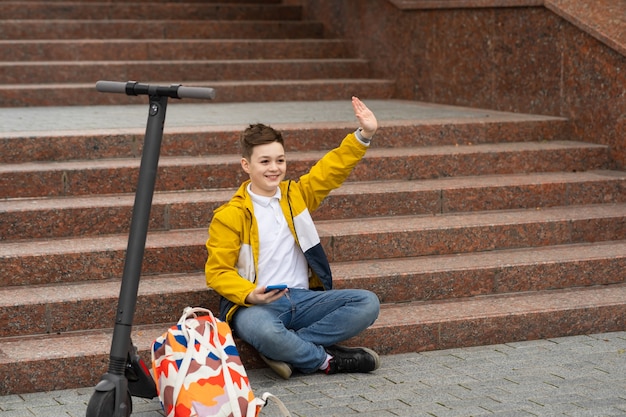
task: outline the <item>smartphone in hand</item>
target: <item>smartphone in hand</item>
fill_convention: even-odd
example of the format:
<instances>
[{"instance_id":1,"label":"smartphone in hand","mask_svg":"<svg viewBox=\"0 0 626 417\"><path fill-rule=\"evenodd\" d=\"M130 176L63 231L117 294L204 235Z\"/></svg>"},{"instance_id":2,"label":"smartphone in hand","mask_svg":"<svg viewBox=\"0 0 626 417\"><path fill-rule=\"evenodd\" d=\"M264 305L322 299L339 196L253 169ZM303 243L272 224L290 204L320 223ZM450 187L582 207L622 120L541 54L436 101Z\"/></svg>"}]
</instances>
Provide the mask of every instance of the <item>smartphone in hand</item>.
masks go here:
<instances>
[{"instance_id":1,"label":"smartphone in hand","mask_svg":"<svg viewBox=\"0 0 626 417\"><path fill-rule=\"evenodd\" d=\"M275 285L270 285L266 286L265 293L275 290L282 290L287 289L287 285L285 284L277 284Z\"/></svg>"}]
</instances>

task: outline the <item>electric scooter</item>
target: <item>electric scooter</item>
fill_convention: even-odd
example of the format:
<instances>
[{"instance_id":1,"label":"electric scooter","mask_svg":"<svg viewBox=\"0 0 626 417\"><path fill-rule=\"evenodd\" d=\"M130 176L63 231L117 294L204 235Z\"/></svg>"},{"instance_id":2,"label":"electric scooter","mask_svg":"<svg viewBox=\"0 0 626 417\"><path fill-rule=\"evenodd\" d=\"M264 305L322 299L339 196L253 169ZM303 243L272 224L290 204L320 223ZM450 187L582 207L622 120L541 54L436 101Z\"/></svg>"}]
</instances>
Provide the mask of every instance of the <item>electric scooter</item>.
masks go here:
<instances>
[{"instance_id":1,"label":"electric scooter","mask_svg":"<svg viewBox=\"0 0 626 417\"><path fill-rule=\"evenodd\" d=\"M150 213L154 191L168 98L215 99L215 90L211 88L187 87L181 85L161 86L148 85L135 82L98 81L95 86L98 91L108 93L119 93L133 96L142 95L149 95L149 111L130 228L126 255L112 339L108 371L95 387L95 391L90 399L86 412L86 417L128 417L132 412L132 396L152 399L157 396L156 386L148 368L137 352L137 348L132 343L131 332L137 297Z\"/></svg>"}]
</instances>

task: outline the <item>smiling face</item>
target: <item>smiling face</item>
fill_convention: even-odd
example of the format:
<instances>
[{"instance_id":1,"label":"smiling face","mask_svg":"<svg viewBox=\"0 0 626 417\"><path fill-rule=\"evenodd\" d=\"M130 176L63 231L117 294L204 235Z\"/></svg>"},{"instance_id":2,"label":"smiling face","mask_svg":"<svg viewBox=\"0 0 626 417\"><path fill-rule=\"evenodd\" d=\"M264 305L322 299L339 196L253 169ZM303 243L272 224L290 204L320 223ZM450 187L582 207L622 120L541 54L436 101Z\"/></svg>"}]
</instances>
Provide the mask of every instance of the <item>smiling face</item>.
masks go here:
<instances>
[{"instance_id":1,"label":"smiling face","mask_svg":"<svg viewBox=\"0 0 626 417\"><path fill-rule=\"evenodd\" d=\"M262 196L273 196L276 192L279 183L285 178L286 170L286 161L284 148L282 144L278 142L273 142L265 144L258 145L253 148L250 158L242 158L241 163L243 170L250 176L252 192Z\"/></svg>"}]
</instances>

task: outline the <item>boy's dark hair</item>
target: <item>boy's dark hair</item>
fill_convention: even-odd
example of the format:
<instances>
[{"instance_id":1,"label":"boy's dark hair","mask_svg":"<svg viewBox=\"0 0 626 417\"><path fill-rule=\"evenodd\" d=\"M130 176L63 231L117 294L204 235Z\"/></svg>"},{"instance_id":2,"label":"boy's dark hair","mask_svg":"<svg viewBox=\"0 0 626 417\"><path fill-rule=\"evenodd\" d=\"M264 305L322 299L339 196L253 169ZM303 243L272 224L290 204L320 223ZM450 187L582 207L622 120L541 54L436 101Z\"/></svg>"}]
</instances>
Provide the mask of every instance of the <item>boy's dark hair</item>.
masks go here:
<instances>
[{"instance_id":1,"label":"boy's dark hair","mask_svg":"<svg viewBox=\"0 0 626 417\"><path fill-rule=\"evenodd\" d=\"M269 126L260 123L248 125L250 126L245 129L240 138L240 144L242 156L248 160L251 156L255 146L277 142L284 146L284 141L281 133Z\"/></svg>"}]
</instances>

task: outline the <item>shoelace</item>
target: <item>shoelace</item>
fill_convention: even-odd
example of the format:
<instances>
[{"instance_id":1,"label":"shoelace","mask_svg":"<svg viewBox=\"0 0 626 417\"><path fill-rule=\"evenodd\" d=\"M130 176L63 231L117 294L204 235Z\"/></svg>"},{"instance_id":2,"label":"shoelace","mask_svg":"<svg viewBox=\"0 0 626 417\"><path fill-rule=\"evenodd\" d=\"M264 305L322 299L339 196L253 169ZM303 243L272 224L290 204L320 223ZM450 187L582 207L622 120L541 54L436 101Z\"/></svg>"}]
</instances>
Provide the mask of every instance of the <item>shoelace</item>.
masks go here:
<instances>
[{"instance_id":1,"label":"shoelace","mask_svg":"<svg viewBox=\"0 0 626 417\"><path fill-rule=\"evenodd\" d=\"M334 358L329 361L329 365L327 369L327 374L334 368L334 372L349 371L358 370L358 364L359 362L357 358L350 357L352 358L342 358L340 361Z\"/></svg>"}]
</instances>

